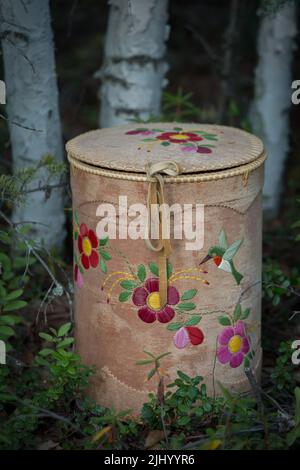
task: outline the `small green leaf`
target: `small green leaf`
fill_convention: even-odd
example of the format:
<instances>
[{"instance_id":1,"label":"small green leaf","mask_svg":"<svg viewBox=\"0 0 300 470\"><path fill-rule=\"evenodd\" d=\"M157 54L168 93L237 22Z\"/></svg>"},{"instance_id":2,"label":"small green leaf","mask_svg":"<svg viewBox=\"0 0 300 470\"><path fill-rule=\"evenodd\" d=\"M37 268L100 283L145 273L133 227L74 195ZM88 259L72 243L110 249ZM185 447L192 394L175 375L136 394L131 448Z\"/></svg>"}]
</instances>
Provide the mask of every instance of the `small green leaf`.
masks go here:
<instances>
[{"instance_id":1,"label":"small green leaf","mask_svg":"<svg viewBox=\"0 0 300 470\"><path fill-rule=\"evenodd\" d=\"M70 330L72 326L73 325L69 322L70 323L63 324L59 329L57 335L58 337L62 337L66 335Z\"/></svg>"},{"instance_id":2,"label":"small green leaf","mask_svg":"<svg viewBox=\"0 0 300 470\"><path fill-rule=\"evenodd\" d=\"M53 350L49 348L45 348L41 350L41 352L40 350L38 354L42 356L47 356L53 353Z\"/></svg>"},{"instance_id":3,"label":"small green leaf","mask_svg":"<svg viewBox=\"0 0 300 470\"><path fill-rule=\"evenodd\" d=\"M53 340L52 336L46 333L42 332L38 334L40 335L39 336L43 339L47 341L52 342Z\"/></svg>"},{"instance_id":4,"label":"small green leaf","mask_svg":"<svg viewBox=\"0 0 300 470\"><path fill-rule=\"evenodd\" d=\"M80 224L79 216L78 211L75 211L74 214L74 218L77 225L79 226Z\"/></svg>"},{"instance_id":5,"label":"small green leaf","mask_svg":"<svg viewBox=\"0 0 300 470\"><path fill-rule=\"evenodd\" d=\"M171 263L168 260L167 265L167 278L169 279L171 276L173 271L173 267Z\"/></svg>"},{"instance_id":6,"label":"small green leaf","mask_svg":"<svg viewBox=\"0 0 300 470\"><path fill-rule=\"evenodd\" d=\"M137 275L140 281L143 282L144 282L144 281L146 277L146 269L144 265L142 264L140 264L137 269Z\"/></svg>"},{"instance_id":7,"label":"small green leaf","mask_svg":"<svg viewBox=\"0 0 300 470\"><path fill-rule=\"evenodd\" d=\"M100 239L99 244L100 242L100 246L105 246L107 243L109 238L108 236L102 239Z\"/></svg>"},{"instance_id":8,"label":"small green leaf","mask_svg":"<svg viewBox=\"0 0 300 470\"><path fill-rule=\"evenodd\" d=\"M14 300L5 305L3 309L4 312L13 311L18 310L25 307L27 304L27 302L26 301L18 300Z\"/></svg>"},{"instance_id":9,"label":"small green leaf","mask_svg":"<svg viewBox=\"0 0 300 470\"><path fill-rule=\"evenodd\" d=\"M170 323L167 325L167 329L171 331L176 331L180 329L184 324L185 323L181 323L177 322L179 323Z\"/></svg>"},{"instance_id":10,"label":"small green leaf","mask_svg":"<svg viewBox=\"0 0 300 470\"><path fill-rule=\"evenodd\" d=\"M190 417L188 416L182 416L179 420L178 419L176 424L180 426L186 426L190 421Z\"/></svg>"},{"instance_id":11,"label":"small green leaf","mask_svg":"<svg viewBox=\"0 0 300 470\"><path fill-rule=\"evenodd\" d=\"M230 326L231 324L230 318L227 316L219 316L218 319L219 323L223 326Z\"/></svg>"},{"instance_id":12,"label":"small green leaf","mask_svg":"<svg viewBox=\"0 0 300 470\"><path fill-rule=\"evenodd\" d=\"M147 377L148 381L153 377L156 371L156 368L152 368Z\"/></svg>"},{"instance_id":13,"label":"small green leaf","mask_svg":"<svg viewBox=\"0 0 300 470\"><path fill-rule=\"evenodd\" d=\"M131 291L125 291L121 292L119 296L119 300L120 302L124 302L128 300L131 297L132 293Z\"/></svg>"},{"instance_id":14,"label":"small green leaf","mask_svg":"<svg viewBox=\"0 0 300 470\"><path fill-rule=\"evenodd\" d=\"M193 310L197 307L196 306L194 303L190 302L186 302L178 304L178 307L180 310L191 311L189 310Z\"/></svg>"},{"instance_id":15,"label":"small green leaf","mask_svg":"<svg viewBox=\"0 0 300 470\"><path fill-rule=\"evenodd\" d=\"M74 237L75 241L78 240L79 233L78 230L75 230L74 233Z\"/></svg>"},{"instance_id":16,"label":"small green leaf","mask_svg":"<svg viewBox=\"0 0 300 470\"><path fill-rule=\"evenodd\" d=\"M241 306L240 304L237 304L235 308L233 316L233 320L236 322L237 321L241 318L242 311Z\"/></svg>"},{"instance_id":17,"label":"small green leaf","mask_svg":"<svg viewBox=\"0 0 300 470\"><path fill-rule=\"evenodd\" d=\"M182 294L181 299L182 300L189 300L195 297L197 293L197 289L191 289L186 291Z\"/></svg>"},{"instance_id":18,"label":"small green leaf","mask_svg":"<svg viewBox=\"0 0 300 470\"><path fill-rule=\"evenodd\" d=\"M103 258L101 256L100 261L100 269L101 269L103 273L107 273L107 267L105 262Z\"/></svg>"},{"instance_id":19,"label":"small green leaf","mask_svg":"<svg viewBox=\"0 0 300 470\"><path fill-rule=\"evenodd\" d=\"M157 141L157 139L155 138L146 138L141 140L144 142L153 141Z\"/></svg>"},{"instance_id":20,"label":"small green leaf","mask_svg":"<svg viewBox=\"0 0 300 470\"><path fill-rule=\"evenodd\" d=\"M250 361L248 357L246 356L245 355L244 362L244 367L250 367Z\"/></svg>"},{"instance_id":21,"label":"small green leaf","mask_svg":"<svg viewBox=\"0 0 300 470\"><path fill-rule=\"evenodd\" d=\"M174 127L173 129L177 131L181 131L184 130L180 127Z\"/></svg>"},{"instance_id":22,"label":"small green leaf","mask_svg":"<svg viewBox=\"0 0 300 470\"><path fill-rule=\"evenodd\" d=\"M63 348L70 345L74 343L74 338L66 338L64 339L57 344L57 348L60 349L58 348Z\"/></svg>"},{"instance_id":23,"label":"small green leaf","mask_svg":"<svg viewBox=\"0 0 300 470\"><path fill-rule=\"evenodd\" d=\"M100 255L105 259L103 260L111 260L112 258L112 256L106 251L101 249L100 251Z\"/></svg>"},{"instance_id":24,"label":"small green leaf","mask_svg":"<svg viewBox=\"0 0 300 470\"><path fill-rule=\"evenodd\" d=\"M21 289L17 289L19 290L15 290L8 293L5 298L5 301L8 301L13 300L18 298L23 294L23 290Z\"/></svg>"},{"instance_id":25,"label":"small green leaf","mask_svg":"<svg viewBox=\"0 0 300 470\"><path fill-rule=\"evenodd\" d=\"M9 337L14 335L15 333L13 329L10 326L2 325L0 327L0 335L4 336L5 337Z\"/></svg>"},{"instance_id":26,"label":"small green leaf","mask_svg":"<svg viewBox=\"0 0 300 470\"><path fill-rule=\"evenodd\" d=\"M240 319L244 320L247 319L250 313L250 308L246 308L242 313L240 317Z\"/></svg>"},{"instance_id":27,"label":"small green leaf","mask_svg":"<svg viewBox=\"0 0 300 470\"><path fill-rule=\"evenodd\" d=\"M193 326L198 324L201 320L201 316L199 315L193 315L185 324L185 326Z\"/></svg>"},{"instance_id":28,"label":"small green leaf","mask_svg":"<svg viewBox=\"0 0 300 470\"><path fill-rule=\"evenodd\" d=\"M135 282L131 280L122 280L124 281L120 282L120 286L126 290L133 290L136 286L137 288L137 286L136 282Z\"/></svg>"},{"instance_id":29,"label":"small green leaf","mask_svg":"<svg viewBox=\"0 0 300 470\"><path fill-rule=\"evenodd\" d=\"M190 377L181 371L177 371L177 374L180 379L186 382L190 382Z\"/></svg>"},{"instance_id":30,"label":"small green leaf","mask_svg":"<svg viewBox=\"0 0 300 470\"><path fill-rule=\"evenodd\" d=\"M0 318L0 323L12 326L16 324L21 322L22 321L20 317L15 315L1 315Z\"/></svg>"},{"instance_id":31,"label":"small green leaf","mask_svg":"<svg viewBox=\"0 0 300 470\"><path fill-rule=\"evenodd\" d=\"M156 276L160 275L159 274L159 272L157 264L153 262L150 262L148 265L151 272L153 274Z\"/></svg>"},{"instance_id":32,"label":"small green leaf","mask_svg":"<svg viewBox=\"0 0 300 470\"><path fill-rule=\"evenodd\" d=\"M162 141L164 142L161 142L161 145L165 146L169 146L170 144L170 143L166 141Z\"/></svg>"},{"instance_id":33,"label":"small green leaf","mask_svg":"<svg viewBox=\"0 0 300 470\"><path fill-rule=\"evenodd\" d=\"M153 364L154 360L140 360L135 363L137 365L144 365Z\"/></svg>"}]
</instances>

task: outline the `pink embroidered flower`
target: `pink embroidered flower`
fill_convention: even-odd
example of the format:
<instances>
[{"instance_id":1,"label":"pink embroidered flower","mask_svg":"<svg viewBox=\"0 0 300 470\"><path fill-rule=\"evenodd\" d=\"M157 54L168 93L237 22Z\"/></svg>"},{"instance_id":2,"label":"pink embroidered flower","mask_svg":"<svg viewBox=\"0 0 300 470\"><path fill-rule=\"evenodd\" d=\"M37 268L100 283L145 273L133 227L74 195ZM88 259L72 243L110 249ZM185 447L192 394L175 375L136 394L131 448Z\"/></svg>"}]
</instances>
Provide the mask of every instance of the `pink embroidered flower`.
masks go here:
<instances>
[{"instance_id":1,"label":"pink embroidered flower","mask_svg":"<svg viewBox=\"0 0 300 470\"><path fill-rule=\"evenodd\" d=\"M174 344L177 348L181 349L185 348L190 342L193 346L198 345L202 343L204 339L204 335L201 329L197 327L189 326L184 326L179 329L176 333L173 339L174 343Z\"/></svg>"},{"instance_id":2,"label":"pink embroidered flower","mask_svg":"<svg viewBox=\"0 0 300 470\"><path fill-rule=\"evenodd\" d=\"M186 153L197 153L197 148L199 148L193 145L189 145L191 146L182 146L182 151Z\"/></svg>"},{"instance_id":3,"label":"pink embroidered flower","mask_svg":"<svg viewBox=\"0 0 300 470\"><path fill-rule=\"evenodd\" d=\"M83 281L83 277L77 264L76 263L74 270L74 278L76 283L79 288L83 287L84 282Z\"/></svg>"},{"instance_id":4,"label":"pink embroidered flower","mask_svg":"<svg viewBox=\"0 0 300 470\"><path fill-rule=\"evenodd\" d=\"M138 287L133 291L132 300L135 306L139 306L138 315L141 320L147 323L152 323L157 320L162 323L167 323L172 320L175 315L174 309L170 305L175 305L179 302L180 298L178 291L174 286L168 286L167 303L162 309L160 304L159 287L159 280L156 278L148 278L145 282L143 287Z\"/></svg>"},{"instance_id":5,"label":"pink embroidered flower","mask_svg":"<svg viewBox=\"0 0 300 470\"><path fill-rule=\"evenodd\" d=\"M126 135L141 135L150 136L154 134L155 134L155 132L147 129L136 129L138 130L133 130L126 132Z\"/></svg>"},{"instance_id":6,"label":"pink embroidered flower","mask_svg":"<svg viewBox=\"0 0 300 470\"><path fill-rule=\"evenodd\" d=\"M224 328L222 332L218 335L218 342L219 346L217 352L217 356L219 361L223 364L229 363L232 368L240 366L243 361L244 357L249 351L250 348L248 339L246 335L244 322L240 320L232 328L231 326Z\"/></svg>"},{"instance_id":7,"label":"pink embroidered flower","mask_svg":"<svg viewBox=\"0 0 300 470\"><path fill-rule=\"evenodd\" d=\"M91 265L94 269L98 266L99 260L99 255L96 249L98 246L98 240L96 235L94 231L88 228L85 224L81 224L79 229L78 244L78 249L81 257L81 261L82 265L86 270L90 268Z\"/></svg>"}]
</instances>

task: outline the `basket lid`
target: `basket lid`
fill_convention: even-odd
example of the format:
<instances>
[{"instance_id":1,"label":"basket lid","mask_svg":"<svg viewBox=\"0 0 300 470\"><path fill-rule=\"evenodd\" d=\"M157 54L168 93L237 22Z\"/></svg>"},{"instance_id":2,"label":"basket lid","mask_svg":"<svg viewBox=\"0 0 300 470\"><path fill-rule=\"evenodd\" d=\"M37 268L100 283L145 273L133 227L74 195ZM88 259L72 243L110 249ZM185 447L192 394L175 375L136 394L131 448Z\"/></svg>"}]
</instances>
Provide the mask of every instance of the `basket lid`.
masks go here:
<instances>
[{"instance_id":1,"label":"basket lid","mask_svg":"<svg viewBox=\"0 0 300 470\"><path fill-rule=\"evenodd\" d=\"M233 127L205 124L151 123L142 124L133 123L128 125L95 130L80 135L67 142L66 149L69 155L74 159L87 164L106 169L130 172L145 173L146 164L172 160L180 165L182 173L200 173L227 169L237 167L252 162L260 157L264 150L263 142L257 137L245 131Z\"/></svg>"}]
</instances>

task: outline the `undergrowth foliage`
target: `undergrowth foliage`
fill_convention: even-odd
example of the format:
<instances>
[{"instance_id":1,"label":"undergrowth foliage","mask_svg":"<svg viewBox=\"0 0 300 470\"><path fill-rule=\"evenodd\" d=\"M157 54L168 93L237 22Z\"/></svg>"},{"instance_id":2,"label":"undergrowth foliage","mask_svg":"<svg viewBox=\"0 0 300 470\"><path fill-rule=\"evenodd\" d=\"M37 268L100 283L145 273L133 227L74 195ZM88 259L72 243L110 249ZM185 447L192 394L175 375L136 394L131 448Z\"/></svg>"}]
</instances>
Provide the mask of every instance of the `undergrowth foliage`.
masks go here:
<instances>
[{"instance_id":1,"label":"undergrowth foliage","mask_svg":"<svg viewBox=\"0 0 300 470\"><path fill-rule=\"evenodd\" d=\"M282 449L298 447L300 438L300 390L298 386L297 367L291 363L291 333L287 328L294 328L299 299L300 273L296 263L288 270L277 256L277 247L268 250L268 255L265 259L262 285L264 294L264 348L268 361L263 371L262 385L258 384L249 367L244 370L252 388L252 394L246 396L228 391L222 384L215 384L216 395L208 391L201 375L191 377L178 370L176 379L171 384L163 362L168 352L156 357L148 350L136 365L145 368L145 380L150 380L157 385L156 392L150 394L138 420L132 418L131 410L106 409L93 401L87 393L89 383L95 373L95 368L84 365L74 349L72 306L72 287L64 261L45 250L42 244L31 239L29 226L20 226L9 219L10 205L26 203L27 184L42 170L44 180L36 190L45 191L45 198L51 190L51 178L64 175L67 170L50 156L45 156L36 167L19 171L13 176L4 174L0 178L0 215L2 222L0 229L0 338L6 345L6 364L0 364L0 449L126 449L151 448L216 450L221 449ZM191 95L180 90L175 94L165 93L163 107L164 113L163 120L184 120L199 119L199 110L192 104ZM70 320L57 327L47 323L49 305L58 299L65 299L68 306ZM295 213L292 221L297 241L299 224ZM229 111L235 119L239 111L233 104ZM38 333L41 319L44 320L43 331ZM33 310L36 314L33 320L29 313ZM287 337L280 333L287 329Z\"/></svg>"}]
</instances>

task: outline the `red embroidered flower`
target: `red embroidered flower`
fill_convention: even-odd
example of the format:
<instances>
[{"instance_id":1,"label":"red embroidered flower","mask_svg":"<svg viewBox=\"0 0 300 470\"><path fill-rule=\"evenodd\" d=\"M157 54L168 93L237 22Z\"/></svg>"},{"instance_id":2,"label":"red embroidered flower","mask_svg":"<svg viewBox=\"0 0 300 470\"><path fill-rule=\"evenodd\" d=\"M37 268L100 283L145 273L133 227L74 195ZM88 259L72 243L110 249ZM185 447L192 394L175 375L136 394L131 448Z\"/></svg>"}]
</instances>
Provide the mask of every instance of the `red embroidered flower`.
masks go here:
<instances>
[{"instance_id":1,"label":"red embroidered flower","mask_svg":"<svg viewBox=\"0 0 300 470\"><path fill-rule=\"evenodd\" d=\"M99 260L99 255L96 249L98 246L98 240L96 235L94 231L88 228L85 224L81 224L80 226L78 240L78 246L79 252L81 256L81 261L82 265L86 270L90 268L91 265L94 269L98 266Z\"/></svg>"},{"instance_id":2,"label":"red embroidered flower","mask_svg":"<svg viewBox=\"0 0 300 470\"><path fill-rule=\"evenodd\" d=\"M198 135L194 133L187 132L181 131L183 132L166 132L156 136L156 139L166 141L168 141L172 143L176 143L181 144L187 142L198 142L203 140L203 138Z\"/></svg>"},{"instance_id":3,"label":"red embroidered flower","mask_svg":"<svg viewBox=\"0 0 300 470\"><path fill-rule=\"evenodd\" d=\"M174 286L169 286L167 294L167 303L162 309L160 305L159 286L159 280L156 278L150 278L145 281L144 287L139 287L134 290L132 298L134 305L139 306L138 315L141 320L147 323L152 323L157 320L162 323L167 323L172 320L175 315L174 309L169 305L175 305L179 302L180 298L178 291Z\"/></svg>"}]
</instances>

